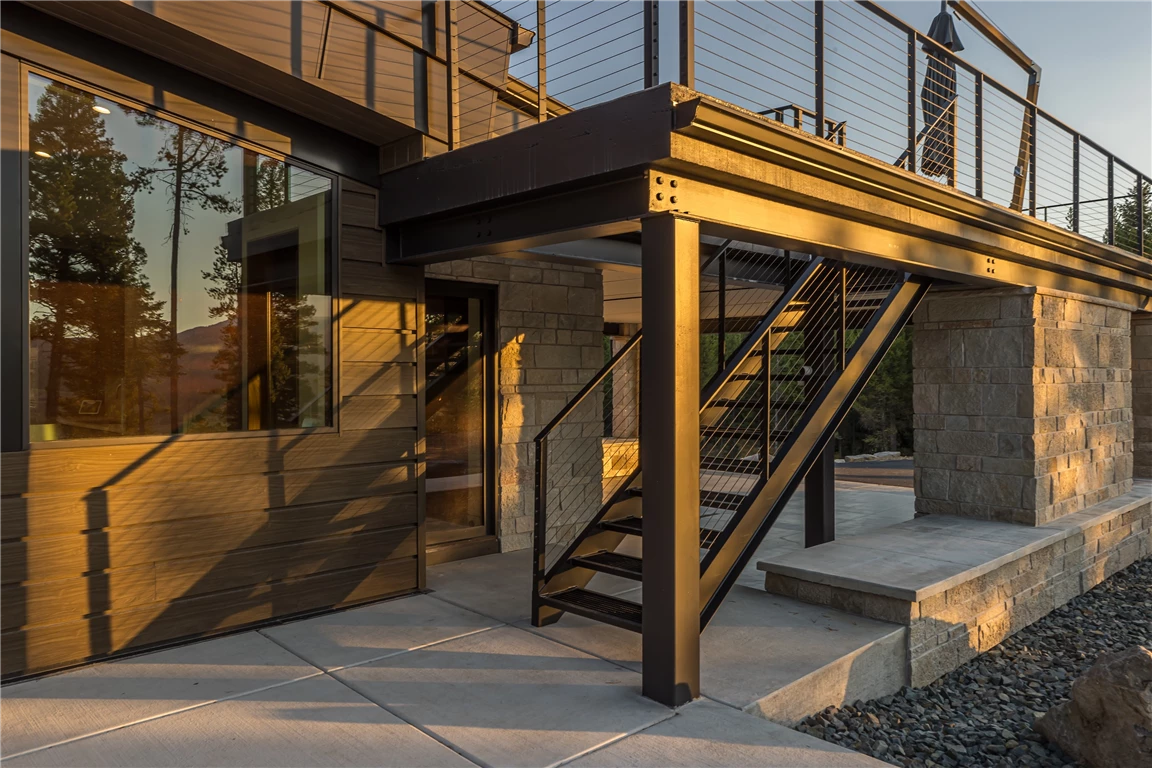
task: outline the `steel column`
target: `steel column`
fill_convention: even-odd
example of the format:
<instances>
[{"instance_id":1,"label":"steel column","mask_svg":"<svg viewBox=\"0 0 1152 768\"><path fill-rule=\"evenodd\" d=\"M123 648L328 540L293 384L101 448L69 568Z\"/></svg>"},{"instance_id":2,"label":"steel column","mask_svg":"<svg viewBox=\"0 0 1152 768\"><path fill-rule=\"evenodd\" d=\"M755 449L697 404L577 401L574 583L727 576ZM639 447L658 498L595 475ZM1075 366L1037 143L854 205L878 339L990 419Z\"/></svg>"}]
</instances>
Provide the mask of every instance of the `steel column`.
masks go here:
<instances>
[{"instance_id":1,"label":"steel column","mask_svg":"<svg viewBox=\"0 0 1152 768\"><path fill-rule=\"evenodd\" d=\"M453 0L444 0L447 42L445 53L447 80L447 100L446 107L448 150L458 149L460 143L460 128L459 124L460 112L459 89L459 38L457 5Z\"/></svg>"},{"instance_id":2,"label":"steel column","mask_svg":"<svg viewBox=\"0 0 1152 768\"><path fill-rule=\"evenodd\" d=\"M690 0L679 0L679 30L680 84L690 88L694 88L694 63L695 58L694 31L694 3Z\"/></svg>"},{"instance_id":3,"label":"steel column","mask_svg":"<svg viewBox=\"0 0 1152 768\"><path fill-rule=\"evenodd\" d=\"M640 435L641 465L644 469L644 521L643 583L645 594L642 631L643 665L643 694L667 706L679 706L699 696L700 577L699 552L699 420L700 400L699 363L699 226L696 222L666 214L645 218L642 227L642 274L644 349L641 358L640 400L642 419Z\"/></svg>"},{"instance_id":4,"label":"steel column","mask_svg":"<svg viewBox=\"0 0 1152 768\"><path fill-rule=\"evenodd\" d=\"M644 30L644 59L645 63L644 84L645 89L659 84L659 7L656 0L644 0L644 12L643 16Z\"/></svg>"},{"instance_id":5,"label":"steel column","mask_svg":"<svg viewBox=\"0 0 1152 768\"><path fill-rule=\"evenodd\" d=\"M543 122L547 119L548 107L546 80L546 23L545 19L546 5L545 0L538 0L536 6L537 77L537 116L538 122Z\"/></svg>"},{"instance_id":6,"label":"steel column","mask_svg":"<svg viewBox=\"0 0 1152 768\"><path fill-rule=\"evenodd\" d=\"M812 547L835 540L835 511L834 464L835 440L831 439L809 472L805 475L805 525L804 529L805 547Z\"/></svg>"}]
</instances>

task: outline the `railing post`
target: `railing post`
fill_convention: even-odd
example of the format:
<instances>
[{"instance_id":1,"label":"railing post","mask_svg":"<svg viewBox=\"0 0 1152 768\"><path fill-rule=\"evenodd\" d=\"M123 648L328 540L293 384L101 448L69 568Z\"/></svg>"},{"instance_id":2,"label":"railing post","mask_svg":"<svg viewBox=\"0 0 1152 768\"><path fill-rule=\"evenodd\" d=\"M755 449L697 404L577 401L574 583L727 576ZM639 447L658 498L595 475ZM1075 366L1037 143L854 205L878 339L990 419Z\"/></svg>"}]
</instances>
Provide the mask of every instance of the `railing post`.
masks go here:
<instances>
[{"instance_id":1,"label":"railing post","mask_svg":"<svg viewBox=\"0 0 1152 768\"><path fill-rule=\"evenodd\" d=\"M547 437L535 440L535 480L533 546L533 578L531 602L532 608L532 625L539 627L548 622L549 615L559 614L556 610L541 604L539 599L545 585L544 579L546 570L547 518L546 512L547 492Z\"/></svg>"},{"instance_id":2,"label":"railing post","mask_svg":"<svg viewBox=\"0 0 1152 768\"><path fill-rule=\"evenodd\" d=\"M718 299L717 348L718 352L717 373L723 370L726 364L726 254L722 251L718 258Z\"/></svg>"},{"instance_id":3,"label":"railing post","mask_svg":"<svg viewBox=\"0 0 1152 768\"><path fill-rule=\"evenodd\" d=\"M644 0L644 13L643 17L644 29L644 57L645 61L644 82L644 87L649 88L659 84L659 7L656 0Z\"/></svg>"},{"instance_id":4,"label":"railing post","mask_svg":"<svg viewBox=\"0 0 1152 768\"><path fill-rule=\"evenodd\" d=\"M1036 175L1037 163L1037 107L1033 102L1029 107L1028 117L1030 134L1028 171L1029 183L1029 212L1032 217L1036 217L1037 195Z\"/></svg>"},{"instance_id":5,"label":"railing post","mask_svg":"<svg viewBox=\"0 0 1152 768\"><path fill-rule=\"evenodd\" d=\"M544 122L548 115L548 104L546 82L546 39L545 0L537 0L536 6L537 80L537 115L538 123Z\"/></svg>"},{"instance_id":6,"label":"railing post","mask_svg":"<svg viewBox=\"0 0 1152 768\"><path fill-rule=\"evenodd\" d=\"M907 135L908 145L907 170L916 173L916 149L917 145L916 112L916 35L911 29L908 33L907 56Z\"/></svg>"},{"instance_id":7,"label":"railing post","mask_svg":"<svg viewBox=\"0 0 1152 768\"><path fill-rule=\"evenodd\" d=\"M679 0L679 28L680 84L693 89L695 88L694 66L695 61L694 26L694 3L690 0Z\"/></svg>"},{"instance_id":8,"label":"railing post","mask_svg":"<svg viewBox=\"0 0 1152 768\"><path fill-rule=\"evenodd\" d=\"M445 54L447 78L446 108L448 149L453 150L459 146L460 140L459 112L460 108L459 95L459 49L457 5L453 0L444 0L445 9L446 31L447 38Z\"/></svg>"},{"instance_id":9,"label":"railing post","mask_svg":"<svg viewBox=\"0 0 1152 768\"><path fill-rule=\"evenodd\" d=\"M644 469L643 615L642 620L643 694L667 706L679 706L699 696L700 630L700 575L699 476L700 471L699 298L700 272L698 222L663 213L642 220L642 258L647 265L660 264L660 269L642 269L644 352L640 359L641 465Z\"/></svg>"},{"instance_id":10,"label":"railing post","mask_svg":"<svg viewBox=\"0 0 1152 768\"><path fill-rule=\"evenodd\" d=\"M1079 233L1080 227L1080 134L1073 134L1073 141L1072 196L1072 227L1074 232Z\"/></svg>"},{"instance_id":11,"label":"railing post","mask_svg":"<svg viewBox=\"0 0 1152 768\"><path fill-rule=\"evenodd\" d=\"M1145 221L1144 198L1144 187L1145 179L1137 173L1136 178L1137 179L1136 200L1137 252L1140 256L1145 256Z\"/></svg>"},{"instance_id":12,"label":"railing post","mask_svg":"<svg viewBox=\"0 0 1152 768\"><path fill-rule=\"evenodd\" d=\"M761 371L763 378L764 417L763 423L764 431L764 437L761 452L761 459L762 463L761 472L765 480L769 478L772 438L772 420L771 416L772 394L771 362L772 340L772 333L770 328L765 334L762 344Z\"/></svg>"},{"instance_id":13,"label":"railing post","mask_svg":"<svg viewBox=\"0 0 1152 768\"><path fill-rule=\"evenodd\" d=\"M1115 245L1115 215L1114 192L1114 157L1110 154L1107 159L1107 185L1108 189L1107 232L1107 243L1110 245Z\"/></svg>"},{"instance_id":14,"label":"railing post","mask_svg":"<svg viewBox=\"0 0 1152 768\"><path fill-rule=\"evenodd\" d=\"M975 196L983 198L984 152L984 74L978 72L975 77Z\"/></svg>"},{"instance_id":15,"label":"railing post","mask_svg":"<svg viewBox=\"0 0 1152 768\"><path fill-rule=\"evenodd\" d=\"M824 138L825 104L824 17L824 0L816 0L814 6L815 77L815 134L819 137Z\"/></svg>"}]
</instances>

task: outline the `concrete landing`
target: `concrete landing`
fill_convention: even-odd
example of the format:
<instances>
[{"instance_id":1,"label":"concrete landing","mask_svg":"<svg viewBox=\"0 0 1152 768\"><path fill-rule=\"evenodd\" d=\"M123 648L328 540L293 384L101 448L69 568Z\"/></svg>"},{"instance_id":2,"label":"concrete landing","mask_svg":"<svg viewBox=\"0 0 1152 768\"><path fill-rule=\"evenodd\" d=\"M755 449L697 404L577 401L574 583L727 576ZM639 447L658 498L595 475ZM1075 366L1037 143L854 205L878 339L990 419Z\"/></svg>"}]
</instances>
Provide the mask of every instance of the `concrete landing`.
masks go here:
<instances>
[{"instance_id":1,"label":"concrete landing","mask_svg":"<svg viewBox=\"0 0 1152 768\"><path fill-rule=\"evenodd\" d=\"M825 707L892 694L906 683L906 628L813 605L736 585L701 637L701 694L707 698L788 726ZM517 624L524 629L639 672L642 668L640 635L577 616L565 615L557 624L535 629L526 620ZM642 603L639 590L620 596Z\"/></svg>"},{"instance_id":2,"label":"concrete landing","mask_svg":"<svg viewBox=\"0 0 1152 768\"><path fill-rule=\"evenodd\" d=\"M909 601L917 602L984 575L1003 566L1116 519L1152 501L1152 480L1136 480L1132 492L1038 527L944 515L928 515L877 530L844 537L830 543L761 560L755 566L762 572Z\"/></svg>"},{"instance_id":3,"label":"concrete landing","mask_svg":"<svg viewBox=\"0 0 1152 768\"><path fill-rule=\"evenodd\" d=\"M768 592L866 617L908 625L909 679L913 685L924 685L976 656L1137 560L1152 555L1152 480L1137 480L1132 492L1037 527L934 514L808 549L780 554L758 562Z\"/></svg>"}]
</instances>

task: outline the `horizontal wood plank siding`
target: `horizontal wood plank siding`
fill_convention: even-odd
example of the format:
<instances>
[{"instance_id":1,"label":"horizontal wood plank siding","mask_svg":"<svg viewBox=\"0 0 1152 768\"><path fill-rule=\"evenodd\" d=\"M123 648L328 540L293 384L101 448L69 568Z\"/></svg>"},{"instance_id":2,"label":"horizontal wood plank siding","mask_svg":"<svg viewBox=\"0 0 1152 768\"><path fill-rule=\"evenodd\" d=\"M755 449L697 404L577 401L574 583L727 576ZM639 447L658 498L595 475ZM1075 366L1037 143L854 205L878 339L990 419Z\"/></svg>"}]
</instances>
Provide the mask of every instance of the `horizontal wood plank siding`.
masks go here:
<instances>
[{"instance_id":1,"label":"horizontal wood plank siding","mask_svg":"<svg viewBox=\"0 0 1152 768\"><path fill-rule=\"evenodd\" d=\"M369 601L418 589L423 575L422 524L418 472L422 466L417 367L422 269L385 267L374 189L344 180L340 195L337 318L335 427L283 434L201 436L99 445L42 446L5 457L0 469L0 640L4 678L45 671L130 650L225 631L286 616Z\"/></svg>"}]
</instances>

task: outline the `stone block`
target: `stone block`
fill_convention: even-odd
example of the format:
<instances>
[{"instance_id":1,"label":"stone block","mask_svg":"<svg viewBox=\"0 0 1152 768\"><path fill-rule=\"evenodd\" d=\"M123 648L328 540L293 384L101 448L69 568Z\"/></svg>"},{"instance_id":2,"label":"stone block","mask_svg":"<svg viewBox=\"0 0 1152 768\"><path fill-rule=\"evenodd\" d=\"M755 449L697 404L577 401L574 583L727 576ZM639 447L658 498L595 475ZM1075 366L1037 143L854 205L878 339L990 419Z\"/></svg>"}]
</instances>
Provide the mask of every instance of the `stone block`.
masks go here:
<instances>
[{"instance_id":1,"label":"stone block","mask_svg":"<svg viewBox=\"0 0 1152 768\"><path fill-rule=\"evenodd\" d=\"M940 412L944 414L969 415L979 415L983 414L982 405L982 393L980 384L942 384L939 390L939 404Z\"/></svg>"}]
</instances>

